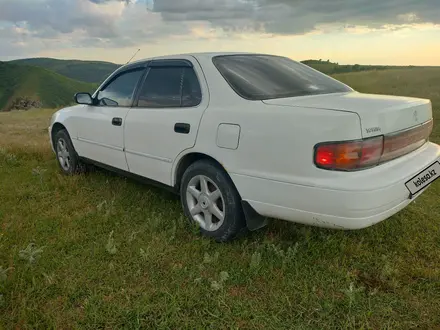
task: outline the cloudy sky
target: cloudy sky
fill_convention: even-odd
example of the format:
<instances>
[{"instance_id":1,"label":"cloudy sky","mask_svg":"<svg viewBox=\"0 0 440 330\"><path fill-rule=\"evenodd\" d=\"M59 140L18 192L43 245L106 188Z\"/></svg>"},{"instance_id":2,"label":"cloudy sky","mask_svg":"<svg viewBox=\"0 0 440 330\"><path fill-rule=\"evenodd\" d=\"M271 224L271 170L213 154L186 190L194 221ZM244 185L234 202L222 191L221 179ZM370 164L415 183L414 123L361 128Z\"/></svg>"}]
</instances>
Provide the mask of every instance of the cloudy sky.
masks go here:
<instances>
[{"instance_id":1,"label":"cloudy sky","mask_svg":"<svg viewBox=\"0 0 440 330\"><path fill-rule=\"evenodd\" d=\"M247 51L272 53L291 57L298 60L323 58L342 63L440 65L440 0L0 0L0 60L30 57L48 57L102 60L120 63L126 62L137 49L141 49L137 58L166 54L199 51Z\"/></svg>"}]
</instances>

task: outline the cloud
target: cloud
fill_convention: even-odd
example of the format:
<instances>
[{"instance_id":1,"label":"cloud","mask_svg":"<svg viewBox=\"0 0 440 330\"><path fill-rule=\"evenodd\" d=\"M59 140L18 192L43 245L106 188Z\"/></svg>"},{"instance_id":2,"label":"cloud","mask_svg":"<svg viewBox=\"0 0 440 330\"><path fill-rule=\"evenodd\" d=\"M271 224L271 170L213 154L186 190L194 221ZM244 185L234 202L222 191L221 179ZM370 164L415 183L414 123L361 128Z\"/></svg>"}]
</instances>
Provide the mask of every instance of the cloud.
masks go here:
<instances>
[{"instance_id":1,"label":"cloud","mask_svg":"<svg viewBox=\"0 0 440 330\"><path fill-rule=\"evenodd\" d=\"M408 28L408 25L425 23L440 24L440 5L437 0L236 0L0 0L0 43L13 45L14 53L26 45L50 47L101 47L114 48L133 47L140 44L160 42L167 38L208 38L213 35L217 38L230 38L239 33L248 33L280 35L298 35L321 29L326 32L348 27L345 32L360 31L357 27L362 27L363 33L385 29ZM3 46L0 50L0 56L12 50L6 51ZM15 27L20 29L10 34Z\"/></svg>"},{"instance_id":2,"label":"cloud","mask_svg":"<svg viewBox=\"0 0 440 330\"><path fill-rule=\"evenodd\" d=\"M165 24L160 15L148 11L141 5L126 6L133 0L106 0L0 0L0 26L22 26L28 31L27 36L32 35L33 38L49 39L58 38L60 42L64 42L71 36L77 36L77 46L89 46L95 42L97 46L104 44L108 46L123 47L134 45L141 41L150 41L165 35L181 34L191 30L185 30L185 23ZM13 36L24 39L25 34Z\"/></svg>"},{"instance_id":3,"label":"cloud","mask_svg":"<svg viewBox=\"0 0 440 330\"><path fill-rule=\"evenodd\" d=\"M344 1L338 0L182 0L178 1L172 0L154 0L153 11L161 14L165 21L185 21L204 20L225 28L237 28L253 26L257 30L277 34L299 34L313 30L321 24L348 24L375 27L392 24L398 25L407 22L408 17L415 18L422 22L440 23L440 5L437 0L348 0Z\"/></svg>"},{"instance_id":4,"label":"cloud","mask_svg":"<svg viewBox=\"0 0 440 330\"><path fill-rule=\"evenodd\" d=\"M33 30L44 35L45 31L52 30L62 34L67 34L79 29L86 29L91 36L103 37L105 38L115 36L113 21L119 16L124 5L118 4L109 4L102 6L92 3L88 0L1 0L0 21L16 24L25 23Z\"/></svg>"}]
</instances>

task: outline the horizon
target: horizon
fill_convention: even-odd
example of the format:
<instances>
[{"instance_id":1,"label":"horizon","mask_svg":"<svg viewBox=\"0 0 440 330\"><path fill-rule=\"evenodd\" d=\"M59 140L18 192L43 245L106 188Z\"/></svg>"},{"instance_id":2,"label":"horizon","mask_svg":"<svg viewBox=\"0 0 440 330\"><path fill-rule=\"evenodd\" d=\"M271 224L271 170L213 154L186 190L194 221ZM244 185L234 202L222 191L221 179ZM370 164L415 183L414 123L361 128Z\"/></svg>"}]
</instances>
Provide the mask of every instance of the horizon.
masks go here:
<instances>
[{"instance_id":1,"label":"horizon","mask_svg":"<svg viewBox=\"0 0 440 330\"><path fill-rule=\"evenodd\" d=\"M124 65L128 62L118 63L114 62L95 59L65 58L48 57L42 56L44 57L25 57L8 60L0 60L3 63L19 61L39 59L44 59L64 61L73 61L92 62L105 63L119 65ZM361 65L368 66L408 67L440 67L440 65L423 65L403 64L399 65L393 64L387 64L365 63L343 63L329 59L328 58L330 64L335 64L345 66ZM326 63L327 59L308 58L306 59L296 59L292 57L286 56L298 62L313 61L321 61L322 63ZM154 57L150 57L134 58L130 63L147 59ZM161 56L172 55L177 55L192 54L190 53L183 53L181 54L162 54L156 55L157 57Z\"/></svg>"},{"instance_id":2,"label":"horizon","mask_svg":"<svg viewBox=\"0 0 440 330\"><path fill-rule=\"evenodd\" d=\"M213 51L239 51L265 53L286 56L298 61L306 59L326 59L342 65L440 66L440 7L436 0L417 1L413 0L356 0L345 3L338 1L310 0L306 1L266 0L181 0L177 3L173 0L0 0L2 8L0 15L0 41L7 46L0 49L0 61L30 58L46 58L102 61L120 64L124 63L140 48L137 59L173 54Z\"/></svg>"}]
</instances>

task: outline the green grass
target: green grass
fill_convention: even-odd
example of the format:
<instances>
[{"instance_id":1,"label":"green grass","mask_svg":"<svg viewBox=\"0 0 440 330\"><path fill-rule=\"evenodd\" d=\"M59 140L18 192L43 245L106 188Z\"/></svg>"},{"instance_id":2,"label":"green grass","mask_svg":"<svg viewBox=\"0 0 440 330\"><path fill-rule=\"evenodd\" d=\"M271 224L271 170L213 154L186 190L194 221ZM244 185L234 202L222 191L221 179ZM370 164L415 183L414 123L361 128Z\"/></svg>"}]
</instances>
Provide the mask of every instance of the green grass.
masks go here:
<instances>
[{"instance_id":1,"label":"green grass","mask_svg":"<svg viewBox=\"0 0 440 330\"><path fill-rule=\"evenodd\" d=\"M141 328L162 329L224 329L228 328L259 329L411 329L440 329L440 182L436 183L414 203L390 219L365 230L348 232L308 227L275 220L266 228L229 244L219 244L199 236L186 225L178 199L169 193L100 171L81 176L69 177L61 175L49 146L46 127L52 110L0 113L0 328L9 329ZM440 71L388 71L345 75L337 78L351 81L358 90L425 96L433 95L436 124L439 127L440 101L436 94L440 87ZM437 128L433 139L440 143L440 136Z\"/></svg>"},{"instance_id":2,"label":"green grass","mask_svg":"<svg viewBox=\"0 0 440 330\"><path fill-rule=\"evenodd\" d=\"M98 61L63 60L48 58L31 58L12 61L9 63L30 65L45 68L75 80L91 83L100 83L108 76L120 66L113 63Z\"/></svg>"},{"instance_id":3,"label":"green grass","mask_svg":"<svg viewBox=\"0 0 440 330\"><path fill-rule=\"evenodd\" d=\"M95 89L96 85L73 80L48 70L42 68L31 66L11 64L0 61L0 111L6 109L9 104L17 97L28 97L32 99L37 99L42 103L44 107L51 108L63 106L70 104L74 102L73 97L75 93L80 91L91 92Z\"/></svg>"}]
</instances>

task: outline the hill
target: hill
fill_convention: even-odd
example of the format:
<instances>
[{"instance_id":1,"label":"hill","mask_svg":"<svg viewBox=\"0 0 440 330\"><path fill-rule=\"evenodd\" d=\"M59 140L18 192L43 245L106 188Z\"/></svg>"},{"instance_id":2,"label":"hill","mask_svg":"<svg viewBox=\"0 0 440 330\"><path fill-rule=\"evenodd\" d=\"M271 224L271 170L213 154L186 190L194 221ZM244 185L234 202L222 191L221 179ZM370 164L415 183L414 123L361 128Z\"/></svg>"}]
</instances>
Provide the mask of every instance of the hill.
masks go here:
<instances>
[{"instance_id":1,"label":"hill","mask_svg":"<svg viewBox=\"0 0 440 330\"><path fill-rule=\"evenodd\" d=\"M76 92L83 91L93 91L95 85L78 81L65 77L61 75L39 67L12 64L3 62L0 62L0 111L7 110L9 105L16 99L20 97L26 97L33 100L37 100L45 107L52 108L67 105L73 102L73 96Z\"/></svg>"},{"instance_id":2,"label":"hill","mask_svg":"<svg viewBox=\"0 0 440 330\"><path fill-rule=\"evenodd\" d=\"M315 60L311 59L309 60L305 60L300 62L326 74L333 74L344 73L380 70L405 68L406 69L411 68L415 68L412 66L391 66L369 65L362 65L358 64L350 65L341 65L337 63L333 62L320 60Z\"/></svg>"},{"instance_id":3,"label":"hill","mask_svg":"<svg viewBox=\"0 0 440 330\"><path fill-rule=\"evenodd\" d=\"M45 68L72 79L90 83L100 83L110 74L120 66L113 63L97 61L64 60L60 60L51 58L30 58L28 59L22 59L9 62L15 64L21 64L35 66Z\"/></svg>"},{"instance_id":4,"label":"hill","mask_svg":"<svg viewBox=\"0 0 440 330\"><path fill-rule=\"evenodd\" d=\"M99 61L64 60L48 58L31 58L27 59L22 59L9 62L15 64L22 64L41 67L45 68L70 78L81 81L92 83L100 83L111 73L119 67L119 65L114 63ZM321 60L309 59L301 62L313 68L326 74L333 74L365 71L378 70L383 70L393 68L411 68L409 67L388 66L368 65L362 65L358 64L350 65L341 65L334 62Z\"/></svg>"}]
</instances>

